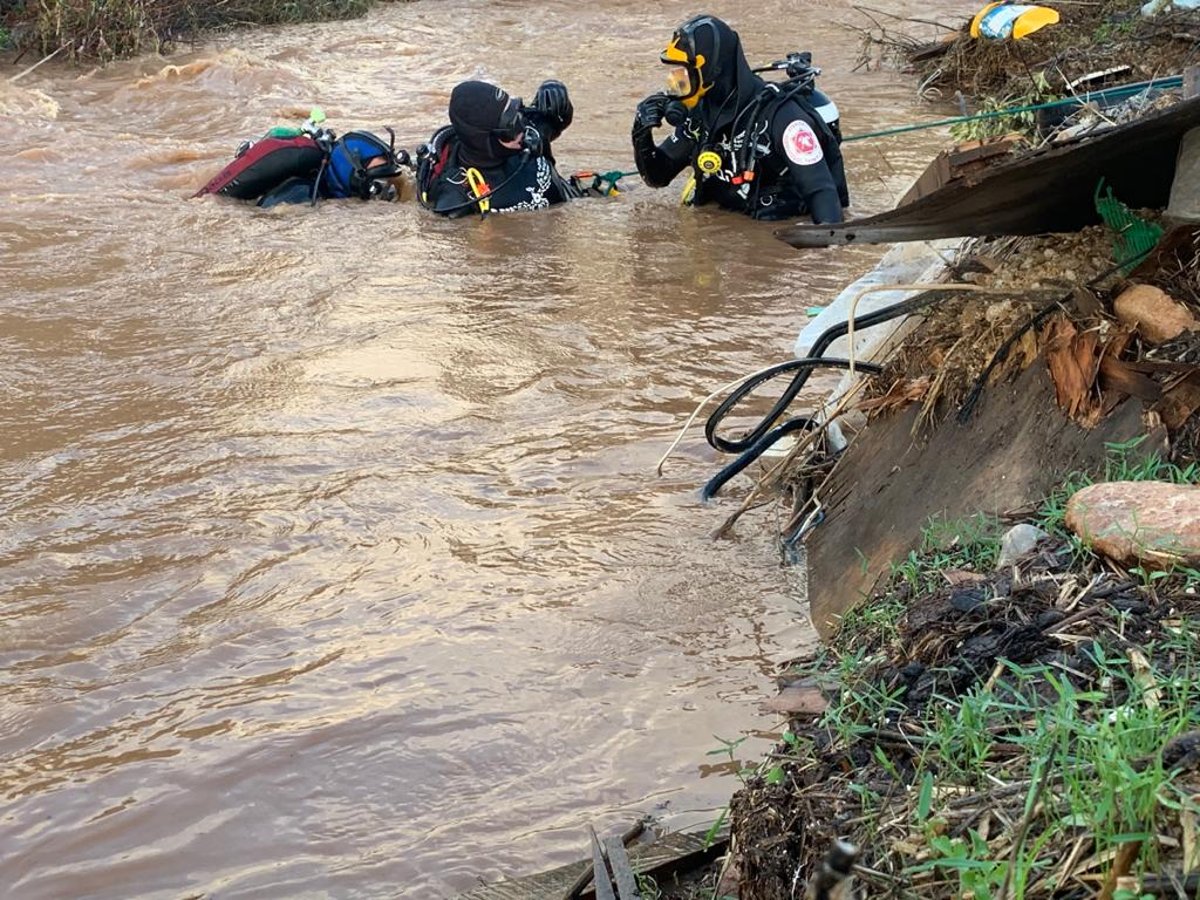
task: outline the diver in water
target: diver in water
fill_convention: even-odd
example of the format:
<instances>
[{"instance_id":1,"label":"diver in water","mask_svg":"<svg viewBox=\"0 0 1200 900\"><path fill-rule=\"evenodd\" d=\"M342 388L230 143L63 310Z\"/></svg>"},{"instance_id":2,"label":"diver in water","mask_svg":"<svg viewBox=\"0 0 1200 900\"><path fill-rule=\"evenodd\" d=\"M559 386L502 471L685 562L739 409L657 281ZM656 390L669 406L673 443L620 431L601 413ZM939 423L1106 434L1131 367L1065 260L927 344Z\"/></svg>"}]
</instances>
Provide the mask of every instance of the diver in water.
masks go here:
<instances>
[{"instance_id":1,"label":"diver in water","mask_svg":"<svg viewBox=\"0 0 1200 900\"><path fill-rule=\"evenodd\" d=\"M243 200L256 200L259 207L267 208L282 204L316 203L320 199L344 199L348 198L394 200L398 193L395 181L404 169L411 167L408 152L395 147L395 133L388 127L389 142L367 131L351 131L339 137L330 129L322 126L325 114L316 107L309 120L300 127L276 126L260 139L244 141L231 161L193 196L217 194Z\"/></svg>"},{"instance_id":2,"label":"diver in water","mask_svg":"<svg viewBox=\"0 0 1200 900\"><path fill-rule=\"evenodd\" d=\"M566 88L560 81L547 80L537 90L532 105L527 106L498 87L478 80L461 83L451 93L448 112L451 124L438 130L427 144L418 149L417 174L418 197L423 205L439 214L455 217L479 213L540 209L580 196L581 190L558 173L550 145L573 121L573 107Z\"/></svg>"},{"instance_id":3,"label":"diver in water","mask_svg":"<svg viewBox=\"0 0 1200 900\"><path fill-rule=\"evenodd\" d=\"M737 33L719 18L705 15L692 18L678 28L659 59L672 68L668 74L669 92L652 94L638 105L631 133L637 168L646 184L662 188L690 166L695 186L685 193L685 202L697 205L711 203L761 219L786 219L809 215L814 223L839 223L849 200L840 147L841 139L836 106L812 85L817 73L807 54L794 54L766 68L787 70L789 81L768 83L748 65ZM675 131L657 146L651 131L665 119Z\"/></svg>"}]
</instances>

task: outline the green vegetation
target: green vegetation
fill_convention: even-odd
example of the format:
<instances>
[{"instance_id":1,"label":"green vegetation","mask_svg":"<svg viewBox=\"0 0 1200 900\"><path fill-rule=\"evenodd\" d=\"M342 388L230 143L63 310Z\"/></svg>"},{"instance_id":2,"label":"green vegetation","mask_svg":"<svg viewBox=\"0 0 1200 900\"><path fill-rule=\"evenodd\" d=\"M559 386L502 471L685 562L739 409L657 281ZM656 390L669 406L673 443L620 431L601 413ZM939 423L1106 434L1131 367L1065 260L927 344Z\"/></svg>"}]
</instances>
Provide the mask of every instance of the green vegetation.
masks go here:
<instances>
[{"instance_id":1,"label":"green vegetation","mask_svg":"<svg viewBox=\"0 0 1200 900\"><path fill-rule=\"evenodd\" d=\"M1162 895L1200 866L1200 646L1199 571L1122 572L1095 557L1065 529L1065 501L1095 477L1077 472L1041 503L1032 521L1050 534L1037 553L1004 572L992 572L1004 526L992 518L930 522L916 551L894 566L889 583L873 600L847 615L835 643L795 669L795 675L820 688L829 703L821 715L794 719L775 752L732 805L734 832L745 856L764 870L774 864L767 852L757 855L747 836L769 820L807 822L777 877L815 871L833 838L846 837L861 847L859 874L874 895L991 899L1102 895L1122 900ZM1112 446L1101 479L1200 482L1200 466L1171 466L1138 442Z\"/></svg>"},{"instance_id":2,"label":"green vegetation","mask_svg":"<svg viewBox=\"0 0 1200 900\"><path fill-rule=\"evenodd\" d=\"M1050 880L1057 889L1065 879L1053 876L1061 861L1061 849L1085 836L1093 854L1108 855L1124 845L1140 845L1136 866L1123 874L1158 871L1159 833L1170 833L1183 809L1198 815L1200 808L1181 771L1164 765L1162 750L1169 742L1200 728L1200 688L1190 679L1159 670L1142 679L1128 658L1108 656L1100 643L1092 643L1089 652L1097 666L1096 689L1082 690L1050 666L1021 667L1006 663L1007 677L998 690L976 689L957 699L944 698L917 763L917 780L932 785L930 775L980 791L998 780L1024 786L1020 816L1037 838L1012 844L1008 858L998 857L983 835L970 828L962 838L943 835L949 803L926 800L927 814L913 816L930 851L928 859L909 868L910 874L938 872L958 878L959 891L973 891L977 898L992 897L1006 879L1018 898L1036 881ZM1180 662L1191 672L1198 661L1194 642L1190 641ZM1046 684L1054 690L1049 700L1042 693Z\"/></svg>"},{"instance_id":3,"label":"green vegetation","mask_svg":"<svg viewBox=\"0 0 1200 900\"><path fill-rule=\"evenodd\" d=\"M1086 678L1050 662L1024 666L1002 660L999 677L956 696L935 692L921 712L906 708L904 685L885 687L872 678L880 663L862 650L835 656L836 695L817 725L823 738L787 732L781 748L796 766L810 765L818 743L822 754L854 758L856 747L871 746L871 760L841 786L856 808L853 820L866 836L884 835L884 821L893 823L879 855L904 862L889 877L924 896L1022 897L1051 895L1081 875L1138 878L1161 870L1163 841L1177 844L1200 817L1194 768L1168 763L1172 747L1200 743L1200 684L1196 680L1200 646L1190 634L1195 623L1183 622L1141 649L1120 654L1094 639L1077 654L1089 667ZM762 773L765 785L779 785L789 777L788 762L776 761ZM895 742L887 747L874 739L885 733ZM1066 860L1066 849L1075 846L1079 858ZM1094 871L1077 871L1091 859ZM1122 848L1129 853L1118 873Z\"/></svg>"},{"instance_id":4,"label":"green vegetation","mask_svg":"<svg viewBox=\"0 0 1200 900\"><path fill-rule=\"evenodd\" d=\"M1095 26L1093 33L1094 43L1103 45L1126 40L1134 35L1137 29L1138 19L1132 15L1122 19L1105 19Z\"/></svg>"},{"instance_id":5,"label":"green vegetation","mask_svg":"<svg viewBox=\"0 0 1200 900\"><path fill-rule=\"evenodd\" d=\"M988 572L994 566L1000 549L1000 540L1004 530L996 518L982 515L959 521L931 520L923 531L919 550L910 552L903 562L892 565L893 578L901 581L913 592L928 591L945 584L943 573L949 571Z\"/></svg>"},{"instance_id":6,"label":"green vegetation","mask_svg":"<svg viewBox=\"0 0 1200 900\"><path fill-rule=\"evenodd\" d=\"M987 118L977 119L952 125L949 130L951 135L956 141L963 142L1001 137L1011 133L1033 136L1037 129L1036 113L1032 110L1005 115L997 115ZM1054 90L1043 71L1029 75L1029 89L1022 93L998 97L986 97L981 100L978 112L988 114L1010 109L1032 106L1060 99L1061 95Z\"/></svg>"},{"instance_id":7,"label":"green vegetation","mask_svg":"<svg viewBox=\"0 0 1200 900\"><path fill-rule=\"evenodd\" d=\"M19 0L14 9L5 15L3 25L27 35L21 42L28 48L47 54L66 48L70 56L107 60L147 51L159 51L182 38L208 30L237 26L292 23L362 16L371 5L371 0L225 0L215 3L204 0Z\"/></svg>"}]
</instances>

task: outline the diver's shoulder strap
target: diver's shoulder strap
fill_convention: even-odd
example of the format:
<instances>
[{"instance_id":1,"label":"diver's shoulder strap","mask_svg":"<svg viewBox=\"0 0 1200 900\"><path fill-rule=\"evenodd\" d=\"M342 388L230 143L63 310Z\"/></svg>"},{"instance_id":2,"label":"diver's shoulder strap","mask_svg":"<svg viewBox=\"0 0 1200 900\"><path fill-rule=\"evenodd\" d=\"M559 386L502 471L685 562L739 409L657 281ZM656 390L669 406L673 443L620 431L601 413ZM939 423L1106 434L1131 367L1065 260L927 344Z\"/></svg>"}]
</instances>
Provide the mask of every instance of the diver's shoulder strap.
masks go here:
<instances>
[{"instance_id":1,"label":"diver's shoulder strap","mask_svg":"<svg viewBox=\"0 0 1200 900\"><path fill-rule=\"evenodd\" d=\"M764 114L768 117L768 121L773 121L774 117L787 102L794 103L803 112L816 132L827 153L831 147L837 148L839 142L831 127L805 94L801 92L790 93L785 91L779 91L776 85L777 95L764 110Z\"/></svg>"},{"instance_id":2,"label":"diver's shoulder strap","mask_svg":"<svg viewBox=\"0 0 1200 900\"><path fill-rule=\"evenodd\" d=\"M437 130L428 142L418 150L416 176L418 198L423 205L429 205L429 196L435 185L446 173L457 168L458 144L457 134L451 125L445 125Z\"/></svg>"}]
</instances>

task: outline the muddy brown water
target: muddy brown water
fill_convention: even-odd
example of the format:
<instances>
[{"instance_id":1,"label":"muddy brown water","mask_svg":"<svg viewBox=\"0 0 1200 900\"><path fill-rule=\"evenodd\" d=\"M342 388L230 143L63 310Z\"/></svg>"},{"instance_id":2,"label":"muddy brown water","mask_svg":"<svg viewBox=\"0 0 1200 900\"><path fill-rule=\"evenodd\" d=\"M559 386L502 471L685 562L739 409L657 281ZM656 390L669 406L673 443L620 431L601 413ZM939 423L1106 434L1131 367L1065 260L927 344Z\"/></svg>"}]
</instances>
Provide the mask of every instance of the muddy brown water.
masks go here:
<instances>
[{"instance_id":1,"label":"muddy brown water","mask_svg":"<svg viewBox=\"0 0 1200 900\"><path fill-rule=\"evenodd\" d=\"M320 103L336 128L392 126L410 147L442 123L448 90L464 77L489 77L526 96L549 74L572 86L576 122L555 149L565 169L632 167L627 136L633 104L660 82L657 53L673 25L696 10L684 4L426 1L382 6L366 20L233 34L203 48L91 70L45 67L13 84L1 81L0 424L0 879L5 897L448 897L485 879L534 871L581 855L585 822L613 828L648 812L673 829L709 822L734 788L715 741L776 726L757 709L778 660L814 637L802 624L803 574L781 568L762 516L725 543L705 538L738 496L706 509L696 490L720 463L695 431L660 479L652 468L685 413L716 384L787 356L806 315L877 258L871 248L799 254L740 216L678 208L676 188L573 204L544 213L445 223L408 204L337 204L263 212L223 200L185 200L247 138ZM734 22L756 61L811 47L850 134L932 113L915 108L911 83L885 71L851 72L859 50L848 7L768 0L748 10L724 1L707 5ZM942 138L921 134L848 150L856 212L883 209L907 184ZM765 744L751 739L737 754L751 759Z\"/></svg>"}]
</instances>

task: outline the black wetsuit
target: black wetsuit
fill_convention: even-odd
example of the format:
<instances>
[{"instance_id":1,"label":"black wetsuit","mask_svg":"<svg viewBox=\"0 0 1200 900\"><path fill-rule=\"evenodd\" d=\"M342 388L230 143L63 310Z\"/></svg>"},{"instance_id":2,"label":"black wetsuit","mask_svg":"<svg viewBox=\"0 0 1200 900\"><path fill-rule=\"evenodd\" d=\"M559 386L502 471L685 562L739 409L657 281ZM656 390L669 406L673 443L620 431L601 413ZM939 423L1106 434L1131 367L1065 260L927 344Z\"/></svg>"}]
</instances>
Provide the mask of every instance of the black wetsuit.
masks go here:
<instances>
[{"instance_id":1,"label":"black wetsuit","mask_svg":"<svg viewBox=\"0 0 1200 900\"><path fill-rule=\"evenodd\" d=\"M490 210L497 212L540 209L578 197L578 191L558 173L547 141L540 155L531 155L518 150L486 167L476 166L491 192L488 202ZM475 195L467 181L467 169L458 146L451 146L446 165L439 176L432 180L422 200L435 212L455 217L480 213L479 205L471 202ZM459 143L451 130L444 138L453 144Z\"/></svg>"},{"instance_id":2,"label":"black wetsuit","mask_svg":"<svg viewBox=\"0 0 1200 900\"><path fill-rule=\"evenodd\" d=\"M570 123L534 108L522 107L522 123L535 129L540 137L540 145L533 152L502 147L491 129L509 97L497 88L472 81L456 89L451 101L451 124L438 131L428 144L429 164L418 176L422 203L435 212L452 217L465 216L482 212L468 177L468 169L473 168L481 175L486 186L488 210L498 212L540 209L581 196L581 192L557 172L551 144Z\"/></svg>"},{"instance_id":3,"label":"black wetsuit","mask_svg":"<svg viewBox=\"0 0 1200 900\"><path fill-rule=\"evenodd\" d=\"M635 121L632 138L637 169L649 186L664 187L680 173L691 166L696 182L693 205L712 203L762 219L785 219L809 215L815 223L840 222L849 198L836 123L829 125L817 109L830 101L812 88L789 97L753 73L745 59L737 35L720 20L712 19L714 25L697 33L702 37L720 31L714 62L703 69L710 88L670 137L655 146L651 127ZM701 170L697 160L708 150L720 156L719 171L708 173Z\"/></svg>"}]
</instances>

